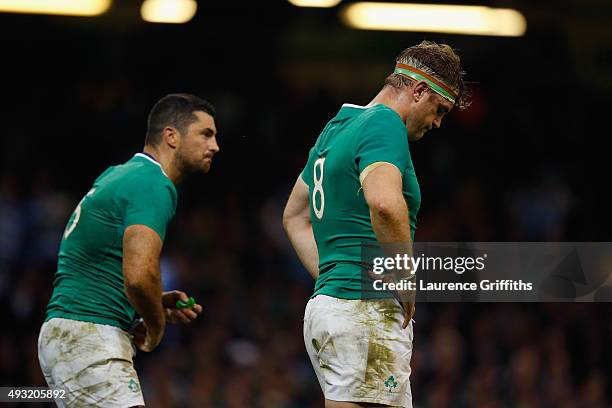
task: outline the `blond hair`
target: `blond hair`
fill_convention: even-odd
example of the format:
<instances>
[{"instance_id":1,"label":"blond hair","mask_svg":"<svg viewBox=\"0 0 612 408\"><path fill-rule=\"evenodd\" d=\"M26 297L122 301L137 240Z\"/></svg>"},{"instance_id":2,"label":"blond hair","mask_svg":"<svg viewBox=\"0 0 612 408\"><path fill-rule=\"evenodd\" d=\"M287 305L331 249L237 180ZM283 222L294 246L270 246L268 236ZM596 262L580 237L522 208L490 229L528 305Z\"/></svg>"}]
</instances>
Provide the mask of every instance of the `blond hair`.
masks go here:
<instances>
[{"instance_id":1,"label":"blond hair","mask_svg":"<svg viewBox=\"0 0 612 408\"><path fill-rule=\"evenodd\" d=\"M465 74L461 67L461 63L460 58L450 46L446 44L439 44L429 41L424 41L419 44L405 49L396 59L396 63L400 63L411 66L431 76L451 88L457 96L454 105L460 109L464 109L470 104L469 97L470 95L463 78ZM390 86L396 88L400 88L404 86L410 86L414 81L408 77L396 73L392 73L385 79L385 86Z\"/></svg>"}]
</instances>

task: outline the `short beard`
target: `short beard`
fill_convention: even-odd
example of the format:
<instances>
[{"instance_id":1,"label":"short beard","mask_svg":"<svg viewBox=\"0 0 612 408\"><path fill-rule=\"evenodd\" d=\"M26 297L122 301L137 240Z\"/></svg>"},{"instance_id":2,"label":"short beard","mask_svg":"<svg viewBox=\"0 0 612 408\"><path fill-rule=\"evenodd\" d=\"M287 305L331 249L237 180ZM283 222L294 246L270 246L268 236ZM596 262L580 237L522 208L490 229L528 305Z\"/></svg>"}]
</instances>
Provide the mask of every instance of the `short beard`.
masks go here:
<instances>
[{"instance_id":1,"label":"short beard","mask_svg":"<svg viewBox=\"0 0 612 408\"><path fill-rule=\"evenodd\" d=\"M175 154L174 161L174 167L178 170L182 177L195 173L200 172L206 173L208 171L195 164L190 163L180 146Z\"/></svg>"}]
</instances>

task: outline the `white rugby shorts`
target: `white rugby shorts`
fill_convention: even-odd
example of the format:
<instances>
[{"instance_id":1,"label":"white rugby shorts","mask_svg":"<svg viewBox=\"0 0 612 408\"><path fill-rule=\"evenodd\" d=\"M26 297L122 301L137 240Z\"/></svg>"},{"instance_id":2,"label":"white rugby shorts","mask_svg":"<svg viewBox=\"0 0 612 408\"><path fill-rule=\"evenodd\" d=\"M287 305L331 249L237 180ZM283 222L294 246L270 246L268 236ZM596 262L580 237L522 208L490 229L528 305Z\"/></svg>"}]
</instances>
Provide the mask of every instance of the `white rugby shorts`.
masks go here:
<instances>
[{"instance_id":1,"label":"white rugby shorts","mask_svg":"<svg viewBox=\"0 0 612 408\"><path fill-rule=\"evenodd\" d=\"M55 401L60 408L65 407L129 407L145 405L138 377L133 364L134 349L129 334L117 327L54 317L42 325L38 341L38 352L41 368L49 387L66 389L66 399Z\"/></svg>"},{"instance_id":2,"label":"white rugby shorts","mask_svg":"<svg viewBox=\"0 0 612 408\"><path fill-rule=\"evenodd\" d=\"M306 307L304 319L304 338L306 349L326 399L336 401L375 403L398 407L412 408L412 397L409 377L411 372L410 361L412 353L413 331L412 320L406 330L401 327L404 317L402 308L395 299L375 300L354 300L340 299L324 295L318 295L309 301Z\"/></svg>"}]
</instances>

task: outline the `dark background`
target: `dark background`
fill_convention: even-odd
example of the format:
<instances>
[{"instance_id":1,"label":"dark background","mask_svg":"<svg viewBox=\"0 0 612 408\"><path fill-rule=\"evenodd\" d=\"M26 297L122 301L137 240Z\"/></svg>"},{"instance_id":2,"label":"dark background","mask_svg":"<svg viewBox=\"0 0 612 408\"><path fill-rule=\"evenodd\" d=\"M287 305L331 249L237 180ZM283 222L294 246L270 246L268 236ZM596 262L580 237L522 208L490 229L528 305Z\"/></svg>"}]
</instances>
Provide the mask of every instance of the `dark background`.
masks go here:
<instances>
[{"instance_id":1,"label":"dark background","mask_svg":"<svg viewBox=\"0 0 612 408\"><path fill-rule=\"evenodd\" d=\"M147 113L157 99L170 92L193 92L217 106L220 151L208 176L194 176L180 185L178 211L169 231L161 264L167 289L184 288L204 305L204 314L191 328L169 330L160 350L136 359L148 407L319 407L323 397L303 347L301 317L314 283L294 257L280 225L283 205L318 133L344 102L366 105L380 88L399 51L424 39L450 43L460 54L474 93L473 106L464 112L451 112L441 127L410 147L423 197L416 238L421 241L609 241L609 119L612 94L612 2L604 1L478 1L471 3L519 9L529 22L525 37L513 38L360 31L344 27L337 18L338 9L303 9L282 1L252 2L200 1L197 15L186 25L145 24L139 16L140 2L116 2L106 14L93 18L0 14L0 315L0 385L45 385L37 362L36 339L51 290L58 245L66 220L95 178L108 166L123 162L142 149ZM424 304L417 306L412 382L415 407L611 407L612 321L609 304Z\"/></svg>"}]
</instances>

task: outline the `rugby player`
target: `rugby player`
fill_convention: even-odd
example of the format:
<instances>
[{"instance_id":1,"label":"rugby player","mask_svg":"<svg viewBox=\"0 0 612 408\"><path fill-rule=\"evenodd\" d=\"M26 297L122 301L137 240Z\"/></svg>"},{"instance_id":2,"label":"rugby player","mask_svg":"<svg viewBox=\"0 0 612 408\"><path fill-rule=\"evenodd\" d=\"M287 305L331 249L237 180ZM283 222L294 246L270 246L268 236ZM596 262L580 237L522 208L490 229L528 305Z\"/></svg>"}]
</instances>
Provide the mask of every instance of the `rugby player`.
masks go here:
<instances>
[{"instance_id":1,"label":"rugby player","mask_svg":"<svg viewBox=\"0 0 612 408\"><path fill-rule=\"evenodd\" d=\"M196 96L188 94L170 94L159 100L149 113L144 152L136 154L126 163L108 168L97 178L68 221L60 246L53 291L39 336L38 351L41 368L49 387L66 389L68 398L56 401L59 406L75 407L88 406L121 407L145 406L139 380L133 364L134 345L146 353L155 349L162 340L166 323L189 323L203 310L199 304L177 309L177 301L189 302L187 294L181 291L162 292L159 262L167 225L174 215L177 203L176 185L190 173L210 171L213 156L219 151L216 139L215 110L211 104ZM137 325L139 315L143 322Z\"/></svg>"},{"instance_id":2,"label":"rugby player","mask_svg":"<svg viewBox=\"0 0 612 408\"><path fill-rule=\"evenodd\" d=\"M316 281L314 292L306 307L304 319L304 339L306 348L323 392L326 408L365 407L413 407L409 380L413 333L414 298L367 300L362 297L362 245L370 243L400 245L410 256L421 199L420 191L409 150L409 141L419 140L427 131L440 126L445 115L455 107L465 108L467 100L460 59L450 46L426 41L406 49L397 57L394 71L386 79L382 89L367 106L344 104L334 118L326 125L309 154L307 164L295 183L284 212L283 225L299 258Z\"/></svg>"}]
</instances>

